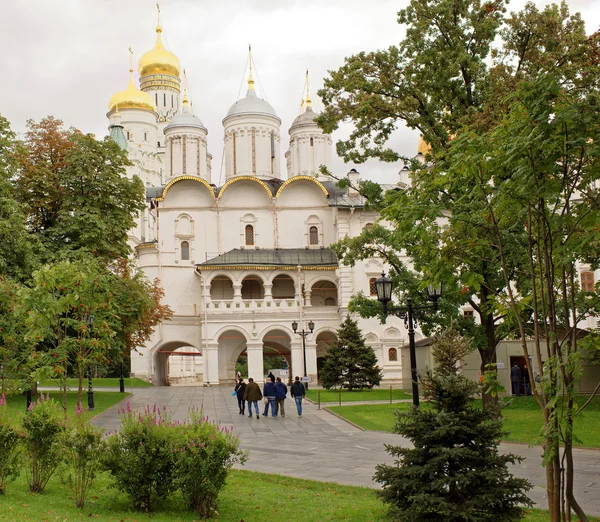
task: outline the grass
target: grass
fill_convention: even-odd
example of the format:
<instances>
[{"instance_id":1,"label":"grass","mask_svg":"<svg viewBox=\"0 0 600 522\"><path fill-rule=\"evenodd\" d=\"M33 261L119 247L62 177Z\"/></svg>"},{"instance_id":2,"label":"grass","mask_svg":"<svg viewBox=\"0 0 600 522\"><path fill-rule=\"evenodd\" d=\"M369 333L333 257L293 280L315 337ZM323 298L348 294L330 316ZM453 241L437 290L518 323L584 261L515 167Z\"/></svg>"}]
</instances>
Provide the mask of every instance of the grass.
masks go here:
<instances>
[{"instance_id":1,"label":"grass","mask_svg":"<svg viewBox=\"0 0 600 522\"><path fill-rule=\"evenodd\" d=\"M504 426L508 434L504 440L512 442L537 443L543 422L543 415L533 397L514 397L509 405L502 410L504 418ZM390 404L343 406L329 407L329 409L367 430L384 431L391 432L395 421L394 410L405 411L411 407L411 403ZM579 440L578 446L594 448L600 448L600 398L594 398L582 413L576 417L574 433ZM583 397L578 401L582 404L587 399ZM422 403L422 407L427 407L426 403Z\"/></svg>"},{"instance_id":2,"label":"grass","mask_svg":"<svg viewBox=\"0 0 600 522\"><path fill-rule=\"evenodd\" d=\"M340 485L247 471L233 470L219 498L218 515L214 518L220 522L231 522L269 520L301 520L305 522L337 521L362 522L383 522L386 518L386 508L377 497L374 489ZM179 521L198 521L193 513L187 511L179 494L174 494L152 514L133 512L125 495L110 488L108 474L101 474L91 492L90 500L81 511L76 509L70 491L57 474L51 479L45 492L37 495L29 493L23 477L9 484L5 495L0 497L0 520L13 521L48 521L52 520L69 521L89 519L100 521L128 522L152 520L156 522ZM540 510L528 510L524 522L544 522L548 520L548 513ZM591 518L591 522L599 522L597 518Z\"/></svg>"},{"instance_id":3,"label":"grass","mask_svg":"<svg viewBox=\"0 0 600 522\"><path fill-rule=\"evenodd\" d=\"M109 388L112 387L118 389L119 387L119 378L93 378L93 384L94 388L101 387L105 387ZM124 378L125 388L126 390L132 387L137 388L152 387L152 384L137 378ZM60 387L60 382L56 379L45 379L40 381L39 386L44 387ZM67 385L69 389L77 389L78 385L78 379L74 378L67 378ZM87 378L84 382L84 389L87 389Z\"/></svg>"},{"instance_id":4,"label":"grass","mask_svg":"<svg viewBox=\"0 0 600 522\"><path fill-rule=\"evenodd\" d=\"M94 411L85 412L90 418L99 414L131 395L127 393L122 394L111 392L94 392ZM7 398L7 404L9 417L13 419L14 422L18 422L21 415L25 414L26 401L25 397L21 395L13 396ZM77 392L67 392L67 407L71 416L75 416L75 411L77 396ZM60 402L61 397L59 392L45 392L44 395L48 394L53 398ZM84 409L87 409L87 396L85 392L82 398Z\"/></svg>"},{"instance_id":5,"label":"grass","mask_svg":"<svg viewBox=\"0 0 600 522\"><path fill-rule=\"evenodd\" d=\"M340 394L342 402L380 401L390 401L390 388L382 388L367 390L355 390L351 391L345 390L319 390L309 389L306 394L307 398L316 403L320 392L321 403L332 402L338 402ZM396 389L392 389L392 399L397 400L410 399L411 396L402 390Z\"/></svg>"}]
</instances>

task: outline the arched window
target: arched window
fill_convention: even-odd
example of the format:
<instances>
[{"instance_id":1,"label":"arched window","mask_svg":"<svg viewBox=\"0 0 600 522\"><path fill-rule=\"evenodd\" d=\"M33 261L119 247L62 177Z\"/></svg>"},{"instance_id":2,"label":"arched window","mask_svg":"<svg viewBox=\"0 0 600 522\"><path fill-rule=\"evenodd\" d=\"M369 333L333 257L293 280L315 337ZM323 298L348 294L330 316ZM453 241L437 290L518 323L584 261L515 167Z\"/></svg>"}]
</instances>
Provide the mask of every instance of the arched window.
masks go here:
<instances>
[{"instance_id":1,"label":"arched window","mask_svg":"<svg viewBox=\"0 0 600 522\"><path fill-rule=\"evenodd\" d=\"M594 273L591 271L585 271L580 273L581 281L581 287L582 291L587 292L594 292L595 288Z\"/></svg>"},{"instance_id":2,"label":"arched window","mask_svg":"<svg viewBox=\"0 0 600 522\"><path fill-rule=\"evenodd\" d=\"M252 225L246 225L245 228L245 245L248 246L253 246L254 244L254 229Z\"/></svg>"},{"instance_id":3,"label":"arched window","mask_svg":"<svg viewBox=\"0 0 600 522\"><path fill-rule=\"evenodd\" d=\"M185 241L181 241L181 260L190 260L189 242Z\"/></svg>"},{"instance_id":4,"label":"arched window","mask_svg":"<svg viewBox=\"0 0 600 522\"><path fill-rule=\"evenodd\" d=\"M318 228L315 226L311 226L309 229L309 244L312 245L318 245L319 243L319 239Z\"/></svg>"},{"instance_id":5,"label":"arched window","mask_svg":"<svg viewBox=\"0 0 600 522\"><path fill-rule=\"evenodd\" d=\"M395 348L390 348L388 351L388 360L391 361L396 361L398 360L397 355L397 349Z\"/></svg>"},{"instance_id":6,"label":"arched window","mask_svg":"<svg viewBox=\"0 0 600 522\"><path fill-rule=\"evenodd\" d=\"M314 140L311 136L310 141L310 145L311 147L314 146Z\"/></svg>"},{"instance_id":7,"label":"arched window","mask_svg":"<svg viewBox=\"0 0 600 522\"><path fill-rule=\"evenodd\" d=\"M377 294L376 286L375 281L376 283L376 278L370 278L369 281L369 292L371 296L376 296Z\"/></svg>"}]
</instances>

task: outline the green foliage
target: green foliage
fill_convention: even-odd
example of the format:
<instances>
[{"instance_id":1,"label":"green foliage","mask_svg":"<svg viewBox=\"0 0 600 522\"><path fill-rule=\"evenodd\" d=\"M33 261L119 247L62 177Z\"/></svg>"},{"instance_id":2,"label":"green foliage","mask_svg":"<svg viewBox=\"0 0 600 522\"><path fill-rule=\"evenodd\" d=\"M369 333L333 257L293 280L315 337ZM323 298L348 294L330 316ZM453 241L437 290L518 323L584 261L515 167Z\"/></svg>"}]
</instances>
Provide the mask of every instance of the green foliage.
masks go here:
<instances>
[{"instance_id":1,"label":"green foliage","mask_svg":"<svg viewBox=\"0 0 600 522\"><path fill-rule=\"evenodd\" d=\"M13 480L20 474L20 466L18 449L19 445L19 432L8 422L8 409L6 405L6 398L4 394L0 394L0 495L4 494L8 481Z\"/></svg>"},{"instance_id":2,"label":"green foliage","mask_svg":"<svg viewBox=\"0 0 600 522\"><path fill-rule=\"evenodd\" d=\"M78 508L82 508L85 504L90 492L91 487L101 467L101 458L105 448L101 430L91 425L89 417L84 414L81 402L76 407L76 416L74 422L68 423L61 437L60 443L64 461L66 465L66 471L63 475L71 490L75 499L75 503Z\"/></svg>"},{"instance_id":3,"label":"green foliage","mask_svg":"<svg viewBox=\"0 0 600 522\"><path fill-rule=\"evenodd\" d=\"M439 338L435 350L442 364L441 368L422 377L424 395L432 406L428 408L412 408L407 412L397 412L394 432L410 439L415 447L387 446L387 451L396 459L394 465L378 465L375 477L383 486L381 497L390 506L389 513L393 520L409 522L424 522L434 520L442 522L484 521L491 520L502 522L521 520L524 506L533 504L524 492L532 487L527 480L514 478L506 466L521 461L517 455L501 454L497 448L503 433L502 422L492 417L491 413L477 408L473 402L480 385L455 372L459 361L453 357L465 350L465 341L450 330Z\"/></svg>"},{"instance_id":4,"label":"green foliage","mask_svg":"<svg viewBox=\"0 0 600 522\"><path fill-rule=\"evenodd\" d=\"M358 327L357 322L352 320L348 315L337 332L337 340L333 345L328 346L323 367L320 373L325 388L340 387L350 389L371 388L381 380L383 371L376 365L377 361L374 351L366 345L362 333Z\"/></svg>"},{"instance_id":5,"label":"green foliage","mask_svg":"<svg viewBox=\"0 0 600 522\"><path fill-rule=\"evenodd\" d=\"M60 406L56 401L41 395L39 399L31 404L27 413L22 419L23 435L22 442L27 481L31 493L42 493L50 478L61 461L62 455L60 444L60 437L64 430L64 424L61 420Z\"/></svg>"},{"instance_id":6,"label":"green foliage","mask_svg":"<svg viewBox=\"0 0 600 522\"><path fill-rule=\"evenodd\" d=\"M128 401L125 409L120 410L122 424L120 430L109 435L107 442L107 449L104 459L104 465L111 473L113 482L117 488L127 494L135 508L140 511L150 511L157 505L165 500L174 487L173 469L176 455L173 449L174 433L173 425L167 415L154 405L153 409L147 406L143 412L133 412Z\"/></svg>"},{"instance_id":7,"label":"green foliage","mask_svg":"<svg viewBox=\"0 0 600 522\"><path fill-rule=\"evenodd\" d=\"M212 517L216 511L218 495L224 486L229 471L234 464L238 462L244 463L247 455L239 449L239 440L229 428L210 423L199 411L190 412L189 424L182 427L178 430L177 438L173 445L176 456L176 461L174 469L174 483L181 491L187 505L203 519Z\"/></svg>"}]
</instances>

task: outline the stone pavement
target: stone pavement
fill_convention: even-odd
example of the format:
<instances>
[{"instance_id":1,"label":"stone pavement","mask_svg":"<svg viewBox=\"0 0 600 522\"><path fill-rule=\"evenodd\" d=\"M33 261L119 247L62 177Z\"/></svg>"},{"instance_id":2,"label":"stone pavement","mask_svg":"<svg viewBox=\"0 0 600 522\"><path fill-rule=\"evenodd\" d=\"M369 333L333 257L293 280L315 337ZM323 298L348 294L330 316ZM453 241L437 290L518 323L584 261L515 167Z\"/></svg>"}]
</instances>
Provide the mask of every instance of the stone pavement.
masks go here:
<instances>
[{"instance_id":1,"label":"stone pavement","mask_svg":"<svg viewBox=\"0 0 600 522\"><path fill-rule=\"evenodd\" d=\"M209 419L234 428L239 435L242 447L249 451L249 458L243 469L357 486L380 487L372 481L376 463L392 463L393 459L385 452L384 444L409 445L409 441L397 435L386 433L362 431L325 410L318 410L316 405L305 402L302 418L298 418L293 399L286 400L286 417L252 419L238 414L237 398L231 396L232 387L161 387L134 389L134 395L129 398L131 409L141 409L146 405L165 406L174 418L183 420L191 407L202 408ZM600 450L575 449L575 495L588 515L600 515ZM546 508L545 489L545 472L541 464L541 447L503 443L500 450L521 455L525 460L513 468L514 475L529 479L534 486L529 495L538 507ZM118 429L120 422L117 412L118 405L94 418L94 423L108 430Z\"/></svg>"}]
</instances>

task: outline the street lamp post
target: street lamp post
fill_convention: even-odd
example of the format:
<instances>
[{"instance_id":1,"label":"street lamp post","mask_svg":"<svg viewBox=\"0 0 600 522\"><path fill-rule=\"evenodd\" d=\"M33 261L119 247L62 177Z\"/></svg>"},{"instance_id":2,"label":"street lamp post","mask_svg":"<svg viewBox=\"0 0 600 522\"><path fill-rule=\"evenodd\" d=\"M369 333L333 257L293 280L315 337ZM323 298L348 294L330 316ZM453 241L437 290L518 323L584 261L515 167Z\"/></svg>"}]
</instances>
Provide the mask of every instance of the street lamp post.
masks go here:
<instances>
[{"instance_id":1,"label":"street lamp post","mask_svg":"<svg viewBox=\"0 0 600 522\"><path fill-rule=\"evenodd\" d=\"M378 300L382 303L383 307L384 323L386 316L393 315L403 319L408 330L410 357L411 374L413 403L415 407L419 407L419 396L415 341L415 327L418 323L428 311L438 311L438 301L442 294L442 288L441 284L435 285L432 284L427 287L428 297L433 303L432 305L413 306L411 297L407 299L407 305L404 307L391 307L387 304L391 302L392 290L392 281L383 271L381 277L376 280L375 284Z\"/></svg>"},{"instance_id":2,"label":"street lamp post","mask_svg":"<svg viewBox=\"0 0 600 522\"><path fill-rule=\"evenodd\" d=\"M124 379L123 370L123 365L121 362L120 369L120 376L119 381L120 393L124 393L125 391Z\"/></svg>"},{"instance_id":3,"label":"street lamp post","mask_svg":"<svg viewBox=\"0 0 600 522\"><path fill-rule=\"evenodd\" d=\"M309 331L305 331L304 328L300 331L298 331L298 322L294 321L292 324L292 326L294 333L300 335L302 338L303 355L304 377L303 381L306 390L308 390L308 381L306 359L306 345L305 341L307 336L313 333L315 325L313 321L309 321L308 324Z\"/></svg>"},{"instance_id":4,"label":"street lamp post","mask_svg":"<svg viewBox=\"0 0 600 522\"><path fill-rule=\"evenodd\" d=\"M95 409L94 400L94 395L92 383L92 370L90 366L88 369L88 393L87 391L88 399L88 411L92 411ZM84 323L91 329L95 318L94 315L84 313L82 317Z\"/></svg>"}]
</instances>

